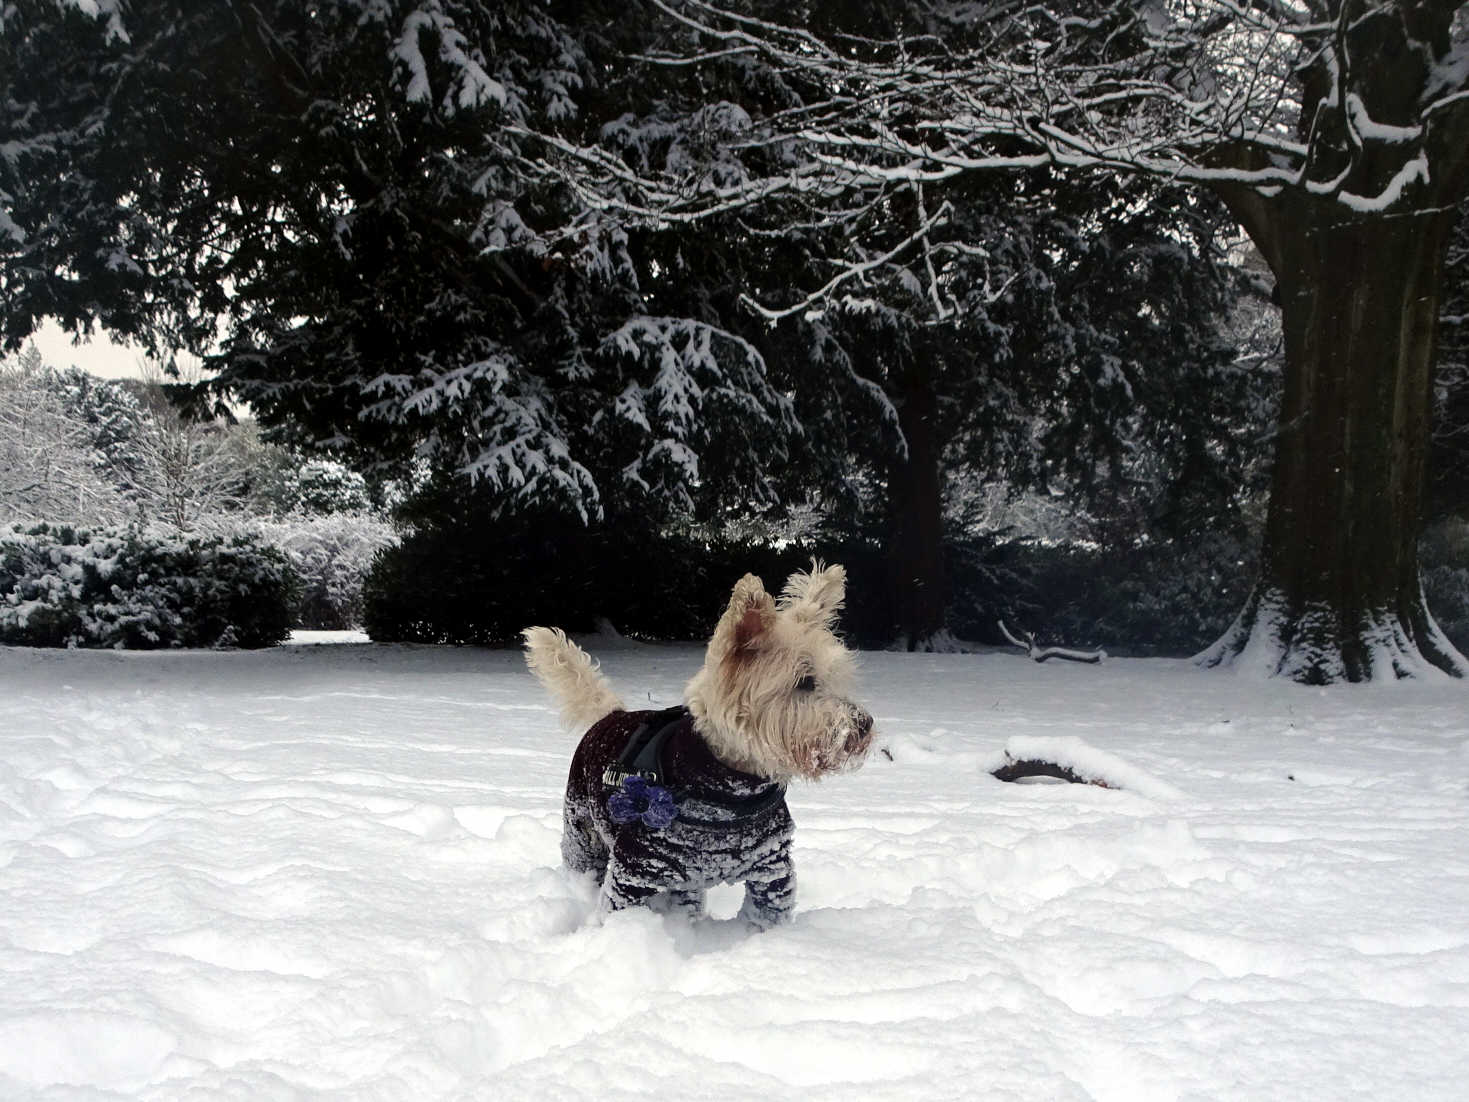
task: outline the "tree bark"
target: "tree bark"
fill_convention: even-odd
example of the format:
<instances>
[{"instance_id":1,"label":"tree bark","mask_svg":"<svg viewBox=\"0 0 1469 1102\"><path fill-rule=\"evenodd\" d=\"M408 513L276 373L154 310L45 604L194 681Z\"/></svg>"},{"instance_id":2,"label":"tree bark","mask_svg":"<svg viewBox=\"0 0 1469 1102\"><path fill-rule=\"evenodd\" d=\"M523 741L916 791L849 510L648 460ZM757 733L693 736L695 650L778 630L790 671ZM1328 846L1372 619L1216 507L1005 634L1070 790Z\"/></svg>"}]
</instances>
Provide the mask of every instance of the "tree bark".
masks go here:
<instances>
[{"instance_id":1,"label":"tree bark","mask_svg":"<svg viewBox=\"0 0 1469 1102\"><path fill-rule=\"evenodd\" d=\"M911 649L922 647L945 628L948 591L943 549L942 444L938 423L938 401L933 381L922 367L912 367L904 375L897 405L900 427L907 445L907 458L894 462L888 481L891 531L889 553L895 625Z\"/></svg>"},{"instance_id":2,"label":"tree bark","mask_svg":"<svg viewBox=\"0 0 1469 1102\"><path fill-rule=\"evenodd\" d=\"M1225 635L1197 659L1206 666L1236 665L1310 684L1415 677L1437 670L1459 677L1469 674L1469 664L1442 635L1426 607L1419 579L1417 548L1425 486L1440 275L1453 210L1421 210L1392 216L1353 213L1331 198L1288 192L1273 196L1239 193L1224 196L1274 269L1281 298L1285 347L1285 382L1260 577L1243 611Z\"/></svg>"}]
</instances>

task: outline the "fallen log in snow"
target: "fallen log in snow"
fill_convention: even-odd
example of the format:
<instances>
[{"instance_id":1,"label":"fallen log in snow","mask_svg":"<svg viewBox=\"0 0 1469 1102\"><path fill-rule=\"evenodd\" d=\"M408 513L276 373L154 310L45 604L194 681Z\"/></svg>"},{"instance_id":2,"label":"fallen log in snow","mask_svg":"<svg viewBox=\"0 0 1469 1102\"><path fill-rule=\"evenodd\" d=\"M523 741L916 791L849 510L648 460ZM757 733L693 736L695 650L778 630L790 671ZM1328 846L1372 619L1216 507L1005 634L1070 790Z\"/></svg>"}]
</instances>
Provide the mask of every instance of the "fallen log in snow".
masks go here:
<instances>
[{"instance_id":1,"label":"fallen log in snow","mask_svg":"<svg viewBox=\"0 0 1469 1102\"><path fill-rule=\"evenodd\" d=\"M1043 662L1051 658L1060 658L1065 660L1092 664L1099 663L1106 657L1105 650L1087 651L1058 647L1041 647L1037 645L1033 633L1023 632L1024 642L1011 633L1004 621L998 621L999 630L1011 644L1026 651L1027 655L1037 662Z\"/></svg>"},{"instance_id":2,"label":"fallen log in snow","mask_svg":"<svg viewBox=\"0 0 1469 1102\"><path fill-rule=\"evenodd\" d=\"M1150 798L1172 800L1184 796L1180 790L1108 752L1099 749L1074 736L1015 736L1008 739L1000 762L988 771L1000 781L1012 782L1030 777L1052 777L1069 782L1127 791Z\"/></svg>"},{"instance_id":3,"label":"fallen log in snow","mask_svg":"<svg viewBox=\"0 0 1469 1102\"><path fill-rule=\"evenodd\" d=\"M1002 781L1012 782L1031 777L1051 777L1075 784L1090 784L1105 788L1117 787L1102 779L1082 775L1065 766L1042 759L1014 759L1007 756L1006 764L992 771L991 775Z\"/></svg>"}]
</instances>

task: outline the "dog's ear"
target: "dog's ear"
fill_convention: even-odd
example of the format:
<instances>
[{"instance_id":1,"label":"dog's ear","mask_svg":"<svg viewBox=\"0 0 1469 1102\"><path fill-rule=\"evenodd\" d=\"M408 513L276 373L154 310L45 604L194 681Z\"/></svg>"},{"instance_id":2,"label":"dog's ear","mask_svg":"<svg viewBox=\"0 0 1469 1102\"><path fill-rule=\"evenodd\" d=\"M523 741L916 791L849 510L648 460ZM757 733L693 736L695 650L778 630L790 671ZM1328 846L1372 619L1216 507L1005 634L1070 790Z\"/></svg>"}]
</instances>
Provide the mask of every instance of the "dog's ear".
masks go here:
<instances>
[{"instance_id":1,"label":"dog's ear","mask_svg":"<svg viewBox=\"0 0 1469 1102\"><path fill-rule=\"evenodd\" d=\"M734 587L729 604L716 629L714 640L732 655L749 652L759 647L773 623L776 611L774 601L766 591L760 578L748 573Z\"/></svg>"},{"instance_id":2,"label":"dog's ear","mask_svg":"<svg viewBox=\"0 0 1469 1102\"><path fill-rule=\"evenodd\" d=\"M813 560L811 572L798 572L790 576L782 592L780 607L787 611L799 621L819 622L830 628L834 623L845 599L846 572L841 565L823 567L819 560Z\"/></svg>"}]
</instances>

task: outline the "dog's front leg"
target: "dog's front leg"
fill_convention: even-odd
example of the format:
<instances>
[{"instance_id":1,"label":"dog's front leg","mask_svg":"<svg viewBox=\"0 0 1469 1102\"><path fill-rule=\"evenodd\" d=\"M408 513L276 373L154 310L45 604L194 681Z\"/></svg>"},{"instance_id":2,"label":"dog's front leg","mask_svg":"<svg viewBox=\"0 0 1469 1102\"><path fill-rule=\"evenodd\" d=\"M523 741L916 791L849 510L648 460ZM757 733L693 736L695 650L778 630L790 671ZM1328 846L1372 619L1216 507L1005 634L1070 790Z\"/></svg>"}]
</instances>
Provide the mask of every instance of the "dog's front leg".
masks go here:
<instances>
[{"instance_id":1,"label":"dog's front leg","mask_svg":"<svg viewBox=\"0 0 1469 1102\"><path fill-rule=\"evenodd\" d=\"M795 897L795 876L789 841L785 841L768 857L752 868L745 881L745 898L738 917L761 930L789 921L794 907Z\"/></svg>"},{"instance_id":2,"label":"dog's front leg","mask_svg":"<svg viewBox=\"0 0 1469 1102\"><path fill-rule=\"evenodd\" d=\"M663 882L656 875L651 875L645 861L630 856L619 846L615 846L607 866L599 899L599 910L604 914L630 907L645 904L663 888Z\"/></svg>"}]
</instances>

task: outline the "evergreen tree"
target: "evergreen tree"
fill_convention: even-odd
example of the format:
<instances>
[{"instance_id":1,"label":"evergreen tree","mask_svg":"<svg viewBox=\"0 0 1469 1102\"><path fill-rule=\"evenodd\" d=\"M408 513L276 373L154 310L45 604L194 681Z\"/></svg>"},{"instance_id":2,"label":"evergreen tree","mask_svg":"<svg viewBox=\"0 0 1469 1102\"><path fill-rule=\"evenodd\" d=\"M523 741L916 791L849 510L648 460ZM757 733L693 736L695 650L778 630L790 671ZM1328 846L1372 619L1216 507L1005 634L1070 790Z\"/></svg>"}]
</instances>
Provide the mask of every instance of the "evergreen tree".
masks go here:
<instances>
[{"instance_id":1,"label":"evergreen tree","mask_svg":"<svg viewBox=\"0 0 1469 1102\"><path fill-rule=\"evenodd\" d=\"M944 229L931 233L923 250L875 269L833 304L820 321L803 323L809 339L825 341L821 354L805 357L814 372L838 357L886 395L899 436L896 448L878 432L854 448L884 486L893 624L911 646L925 646L944 631L952 594L947 576L961 502L973 492L952 475L1008 486L1010 492L1064 493L1073 511L1093 517L1092 538L1105 532L1125 546L1146 538L1195 537L1201 528L1239 529L1245 448L1264 431L1257 408L1270 378L1238 362L1221 326L1234 288L1216 240L1227 219L1219 208L1184 192L1137 181L1086 190L1032 175L937 191L954 209ZM930 269L939 302L924 293Z\"/></svg>"},{"instance_id":2,"label":"evergreen tree","mask_svg":"<svg viewBox=\"0 0 1469 1102\"><path fill-rule=\"evenodd\" d=\"M1440 314L1438 358L1435 381L1435 408L1433 448L1430 457L1431 516L1453 513L1469 518L1469 202L1461 203L1457 225L1446 253L1443 301Z\"/></svg>"},{"instance_id":3,"label":"evergreen tree","mask_svg":"<svg viewBox=\"0 0 1469 1102\"><path fill-rule=\"evenodd\" d=\"M1056 482L1118 496L1149 463L1164 484L1185 450L1201 471L1218 455L1220 409L1215 339L1208 323L1220 290L1209 279L1208 212L1164 189L1120 186L1063 193L1049 180L936 182L818 219L800 194L784 196L756 221L734 215L648 225L605 214L574 176L546 181L529 163L549 140L577 150L596 140L632 178L681 166L726 190L801 161L791 147L741 149L752 115L802 110L821 80L734 53L697 69L646 60L689 35L676 19L619 17L603 4L334 3L305 11L284 2L254 6L241 18L225 3L157 5L100 20L49 4L20 5L4 36L18 73L11 129L14 278L4 286L18 331L48 312L79 328L97 319L163 347L209 348L222 317L226 335L212 392L247 399L277 440L332 450L361 467L457 469L490 492L438 496L483 508L601 514L646 531L819 497L834 514L878 496L876 529L887 544L891 625L916 644L945 623L944 470L959 463L1021 486ZM815 6L816 24L857 44L898 30L965 37L939 10L896 4ZM861 279L819 304L805 300L856 249L870 259ZM1206 428L1180 429L1182 407L1213 412ZM1187 399L1171 366L1201 367ZM79 252L102 248L115 263L88 267ZM1165 295L1169 310L1144 311L1147 294ZM1103 230L1117 222L1117 260Z\"/></svg>"},{"instance_id":4,"label":"evergreen tree","mask_svg":"<svg viewBox=\"0 0 1469 1102\"><path fill-rule=\"evenodd\" d=\"M922 10L965 30L960 38L924 33L863 37L825 29L811 11L797 7L781 23L696 0L650 0L703 35L670 64L733 53L781 74L805 91L800 109L751 113L732 149L743 155L711 185L707 166L670 163L642 173L588 151L546 143L551 170L633 219L686 222L705 212L799 199L812 207L811 221L835 225L911 193L923 211L906 245L917 248L943 208L925 205L918 192L965 175L1046 165L1151 176L1208 189L1225 203L1271 267L1282 303L1285 375L1259 581L1235 625L1201 659L1211 666L1246 660L1266 673L1310 683L1469 672L1469 664L1439 632L1423 600L1418 563L1442 267L1456 208L1469 188L1469 20L1463 0L1310 0L1290 5L1225 2L1125 5L1089 0L976 9L972 4L925 5ZM854 247L820 293L826 297L869 273L873 252Z\"/></svg>"},{"instance_id":5,"label":"evergreen tree","mask_svg":"<svg viewBox=\"0 0 1469 1102\"><path fill-rule=\"evenodd\" d=\"M491 487L497 508L558 508L588 519L613 508L678 507L702 495L769 496L762 470L800 435L786 396L769 385L758 353L704 315L661 312L651 257L567 188L527 180L525 131L581 137L604 120L581 105L598 91L610 34L621 34L614 4L413 0L340 0L304 6L285 0L249 5L175 0L90 14L69 3L23 0L6 7L0 57L8 92L0 122L0 252L6 341L14 347L47 315L80 332L97 323L162 353L181 348L204 354L217 376L197 397L228 395L248 402L276 439L336 454L358 467L407 469L417 462L459 471Z\"/></svg>"},{"instance_id":6,"label":"evergreen tree","mask_svg":"<svg viewBox=\"0 0 1469 1102\"><path fill-rule=\"evenodd\" d=\"M131 382L96 377L76 367L50 373L48 383L56 390L69 417L86 428L101 471L108 480L122 488L137 476L141 462L138 450L139 439L146 432L150 414L147 405L139 396L141 388Z\"/></svg>"}]
</instances>

